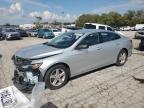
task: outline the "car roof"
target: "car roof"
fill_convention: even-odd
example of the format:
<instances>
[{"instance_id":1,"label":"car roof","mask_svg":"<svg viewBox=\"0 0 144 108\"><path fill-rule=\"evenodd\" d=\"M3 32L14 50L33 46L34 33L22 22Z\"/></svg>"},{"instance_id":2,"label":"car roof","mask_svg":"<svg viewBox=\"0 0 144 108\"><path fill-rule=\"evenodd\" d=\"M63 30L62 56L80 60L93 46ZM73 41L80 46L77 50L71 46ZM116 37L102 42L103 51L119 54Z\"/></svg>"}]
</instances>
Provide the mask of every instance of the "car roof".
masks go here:
<instances>
[{"instance_id":1,"label":"car roof","mask_svg":"<svg viewBox=\"0 0 144 108\"><path fill-rule=\"evenodd\" d=\"M69 32L78 33L85 33L83 34L87 33L98 32L113 32L111 31L104 30L96 29L83 29L79 30L74 30Z\"/></svg>"}]
</instances>

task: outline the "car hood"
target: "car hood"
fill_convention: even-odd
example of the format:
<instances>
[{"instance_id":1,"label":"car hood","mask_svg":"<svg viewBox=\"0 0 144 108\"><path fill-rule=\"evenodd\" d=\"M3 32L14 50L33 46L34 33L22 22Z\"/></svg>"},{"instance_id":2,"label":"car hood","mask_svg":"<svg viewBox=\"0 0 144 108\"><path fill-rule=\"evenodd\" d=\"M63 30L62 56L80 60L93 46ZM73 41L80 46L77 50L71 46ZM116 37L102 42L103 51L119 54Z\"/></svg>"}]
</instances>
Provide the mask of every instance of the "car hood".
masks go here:
<instances>
[{"instance_id":1,"label":"car hood","mask_svg":"<svg viewBox=\"0 0 144 108\"><path fill-rule=\"evenodd\" d=\"M55 47L44 45L46 44L39 44L37 45L32 45L32 46L21 49L15 53L15 56L22 57L20 58L34 59L38 59L51 56L63 53L63 49L53 48Z\"/></svg>"}]
</instances>

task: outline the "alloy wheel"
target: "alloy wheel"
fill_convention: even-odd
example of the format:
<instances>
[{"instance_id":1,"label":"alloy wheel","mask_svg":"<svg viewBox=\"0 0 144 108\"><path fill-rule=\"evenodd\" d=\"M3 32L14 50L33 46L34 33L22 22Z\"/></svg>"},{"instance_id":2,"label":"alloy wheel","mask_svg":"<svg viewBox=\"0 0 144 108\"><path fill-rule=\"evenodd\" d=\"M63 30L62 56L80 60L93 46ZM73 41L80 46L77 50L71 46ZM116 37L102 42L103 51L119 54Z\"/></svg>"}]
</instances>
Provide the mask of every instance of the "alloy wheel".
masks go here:
<instances>
[{"instance_id":1,"label":"alloy wheel","mask_svg":"<svg viewBox=\"0 0 144 108\"><path fill-rule=\"evenodd\" d=\"M55 69L55 71L54 69L50 75L50 83L54 86L59 86L64 83L66 75L65 76L65 71L62 69Z\"/></svg>"}]
</instances>

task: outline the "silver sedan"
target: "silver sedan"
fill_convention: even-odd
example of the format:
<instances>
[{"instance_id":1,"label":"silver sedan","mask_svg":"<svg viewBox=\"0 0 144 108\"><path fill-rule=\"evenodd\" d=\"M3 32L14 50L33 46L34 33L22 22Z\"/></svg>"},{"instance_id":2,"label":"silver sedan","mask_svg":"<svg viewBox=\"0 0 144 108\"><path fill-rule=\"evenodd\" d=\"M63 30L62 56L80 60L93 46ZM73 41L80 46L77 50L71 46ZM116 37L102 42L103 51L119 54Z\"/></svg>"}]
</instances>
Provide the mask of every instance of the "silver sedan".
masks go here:
<instances>
[{"instance_id":1,"label":"silver sedan","mask_svg":"<svg viewBox=\"0 0 144 108\"><path fill-rule=\"evenodd\" d=\"M51 89L57 89L63 86L68 82L69 78L82 74L83 74L92 70L100 68L111 64L115 64L119 66L120 66L124 65L127 60L127 59L132 53L132 41L128 38L114 32L107 31L101 30L78 30L74 31L71 31L63 34L46 43L35 45L26 48L20 49L22 50L17 51L13 57L14 62L16 66L15 77L20 77L20 81L26 83L20 83L23 84L34 84L38 82L39 81L43 81L45 82L47 87ZM14 78L17 79L19 78Z\"/></svg>"}]
</instances>

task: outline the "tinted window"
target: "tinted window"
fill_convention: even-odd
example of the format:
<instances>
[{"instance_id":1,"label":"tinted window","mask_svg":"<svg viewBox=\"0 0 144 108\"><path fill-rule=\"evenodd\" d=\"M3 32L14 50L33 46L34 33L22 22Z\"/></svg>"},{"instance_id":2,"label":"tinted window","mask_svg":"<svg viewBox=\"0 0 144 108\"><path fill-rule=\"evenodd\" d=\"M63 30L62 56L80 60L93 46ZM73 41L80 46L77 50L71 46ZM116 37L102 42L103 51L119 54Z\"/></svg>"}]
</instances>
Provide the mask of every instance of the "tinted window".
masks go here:
<instances>
[{"instance_id":1,"label":"tinted window","mask_svg":"<svg viewBox=\"0 0 144 108\"><path fill-rule=\"evenodd\" d=\"M115 40L120 38L120 36L118 34L105 32L101 32L100 35L100 41L101 43L110 41Z\"/></svg>"},{"instance_id":2,"label":"tinted window","mask_svg":"<svg viewBox=\"0 0 144 108\"><path fill-rule=\"evenodd\" d=\"M86 29L96 29L96 26L91 24L85 24L84 27Z\"/></svg>"},{"instance_id":3,"label":"tinted window","mask_svg":"<svg viewBox=\"0 0 144 108\"><path fill-rule=\"evenodd\" d=\"M112 31L113 31L112 28L108 27L107 26L107 30Z\"/></svg>"},{"instance_id":4,"label":"tinted window","mask_svg":"<svg viewBox=\"0 0 144 108\"><path fill-rule=\"evenodd\" d=\"M98 38L98 33L95 33L91 34L86 37L82 40L80 44L88 44L90 46L95 45L99 43L99 38L98 40L99 36Z\"/></svg>"},{"instance_id":5,"label":"tinted window","mask_svg":"<svg viewBox=\"0 0 144 108\"><path fill-rule=\"evenodd\" d=\"M105 26L99 26L99 29L105 30Z\"/></svg>"}]
</instances>

